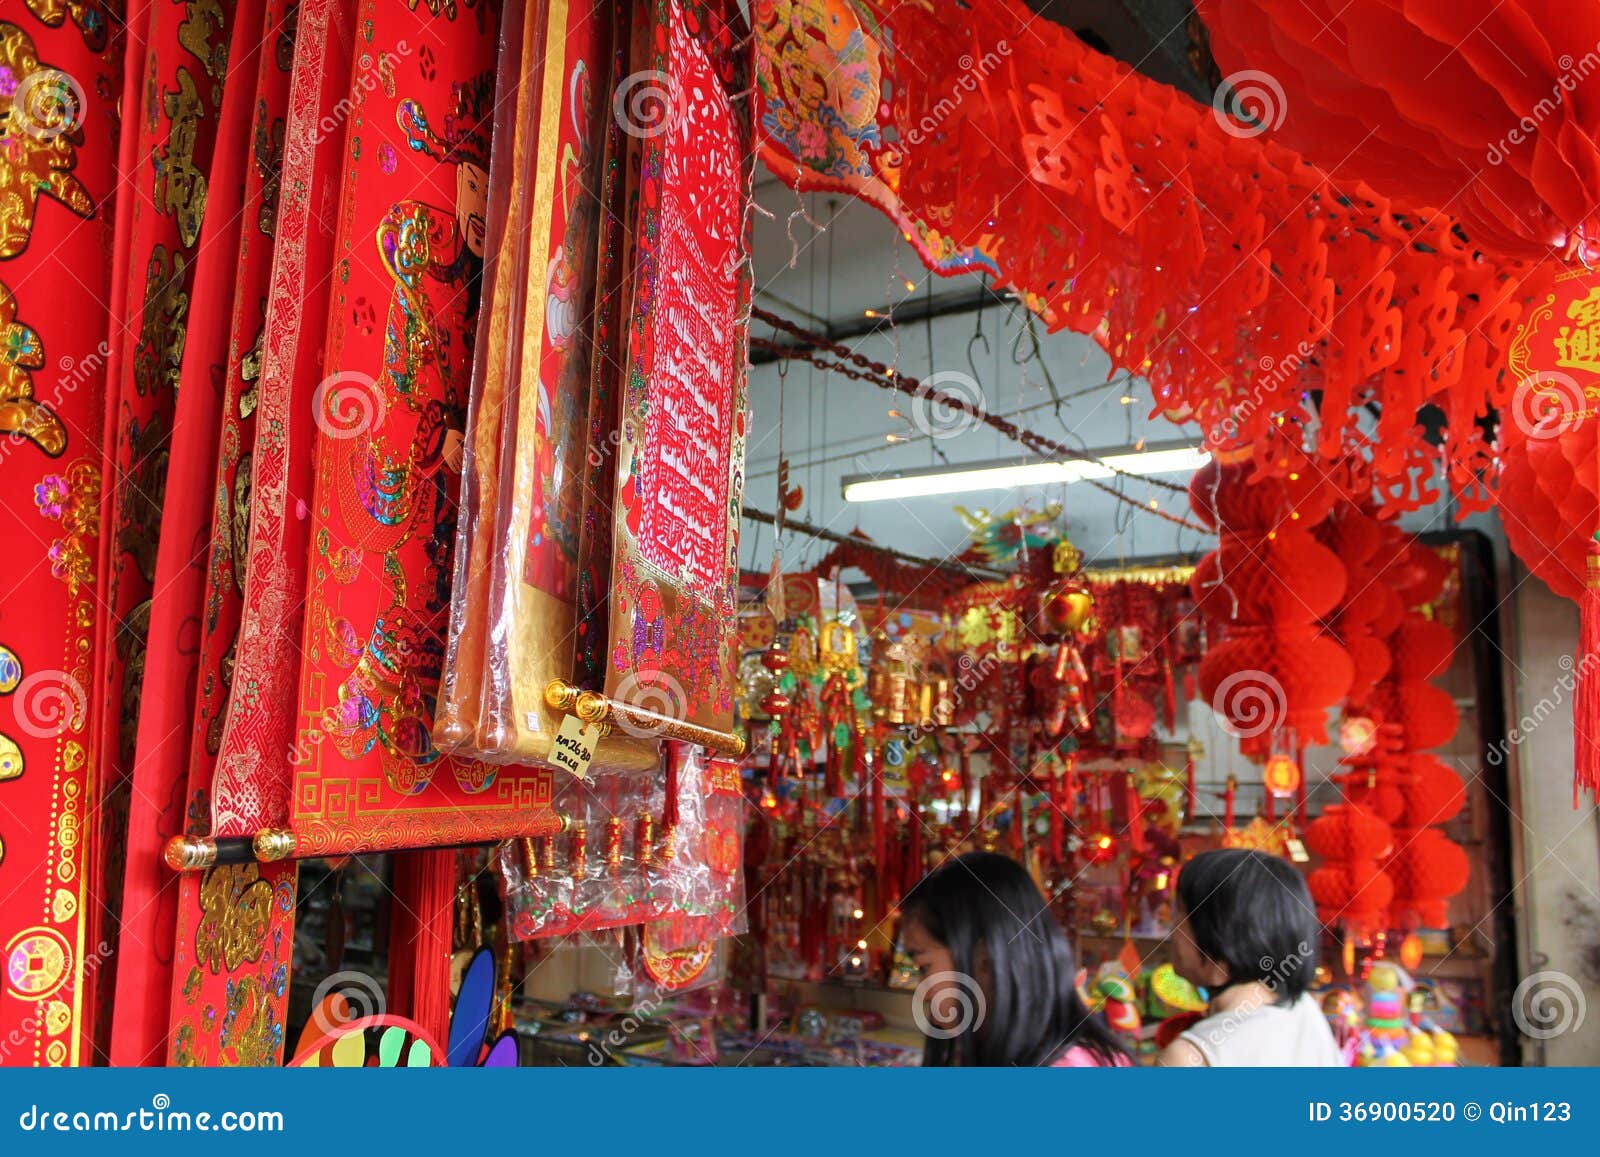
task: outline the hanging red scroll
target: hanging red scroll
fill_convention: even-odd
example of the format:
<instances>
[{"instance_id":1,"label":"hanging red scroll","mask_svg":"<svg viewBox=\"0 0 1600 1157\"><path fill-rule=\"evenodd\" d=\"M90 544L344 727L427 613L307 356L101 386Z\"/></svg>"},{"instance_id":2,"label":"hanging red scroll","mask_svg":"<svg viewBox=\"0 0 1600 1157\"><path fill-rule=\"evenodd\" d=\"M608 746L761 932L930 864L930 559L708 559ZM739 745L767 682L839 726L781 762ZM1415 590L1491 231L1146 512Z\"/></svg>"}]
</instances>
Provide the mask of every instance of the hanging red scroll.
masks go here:
<instances>
[{"instance_id":1,"label":"hanging red scroll","mask_svg":"<svg viewBox=\"0 0 1600 1157\"><path fill-rule=\"evenodd\" d=\"M217 630L226 636L228 614L237 613L234 639L216 660L214 681L202 684L211 774L193 768L201 787L209 783L214 836L246 836L287 822L291 771L301 754L295 734L311 521L312 457L318 431L314 405L322 378L323 339L331 294L336 214L349 120L346 103L352 91L379 88L395 66L391 52L356 50L357 0L301 0L297 15L292 76L273 224L272 263L262 308L264 321L240 370L254 373L253 386L241 396L252 401L255 432L250 453L247 491L238 484L238 463L233 463L233 502L236 519L243 503L248 529L246 553L230 560L245 573L236 611L225 590ZM214 755L210 743L222 711Z\"/></svg>"},{"instance_id":2,"label":"hanging red scroll","mask_svg":"<svg viewBox=\"0 0 1600 1157\"><path fill-rule=\"evenodd\" d=\"M490 326L487 377L480 397L475 445L484 451L477 473L482 484L471 550L486 554L481 571L464 576L468 589L455 600L465 619L476 609L482 620L464 624L456 663L467 666L478 655L482 674L458 673L455 698L465 705L475 693L485 704L471 748L488 758L526 762L547 759L560 715L544 701L547 684L573 676L578 529L584 506L585 425L596 356L591 321L595 301L597 244L605 208L600 199L601 173L611 122L614 46L628 4L593 6L553 3L543 10L543 33L524 53L540 63L537 117L517 123L518 134L538 134L522 146L530 173L514 178L512 207L526 209L517 233L526 239L521 261L502 271L507 280L524 279L520 285L495 285L495 310L505 300L504 326ZM619 736L596 747L597 766L638 771L654 767L658 755L653 745ZM450 728L465 737L465 719Z\"/></svg>"},{"instance_id":3,"label":"hanging red scroll","mask_svg":"<svg viewBox=\"0 0 1600 1157\"><path fill-rule=\"evenodd\" d=\"M745 340L750 293L745 168L748 127L738 103L732 29L709 24L709 15L661 0L656 4L652 76L663 80L664 123L644 133L639 218L636 228L628 362L616 468L615 540L610 588L610 661L605 690L607 697L723 732L731 726L736 663L737 548L746 417Z\"/></svg>"},{"instance_id":4,"label":"hanging red scroll","mask_svg":"<svg viewBox=\"0 0 1600 1157\"><path fill-rule=\"evenodd\" d=\"M298 855L482 841L554 830L551 771L540 767L496 766L446 755L432 741L433 708L444 652L462 432L475 341L494 89L495 21L486 7L370 13L364 4L360 20L372 20L372 37L357 52L386 54L393 64L381 85L351 84L352 145L343 190L324 379L317 397L319 422L298 740L309 757L294 768L291 823Z\"/></svg>"},{"instance_id":5,"label":"hanging red scroll","mask_svg":"<svg viewBox=\"0 0 1600 1157\"><path fill-rule=\"evenodd\" d=\"M0 25L0 117L6 126L6 147L0 151L0 326L7 336L0 363L0 536L12 547L13 574L0 614L0 1039L7 1047L0 1064L58 1066L89 1061L95 983L115 952L95 921L90 851L103 834L93 771L98 762L91 714L97 604L105 587L96 566L101 528L101 456L113 201L120 120L115 109L122 78L120 41L108 47L108 31L122 20L118 6L84 5L74 21L47 22L19 4Z\"/></svg>"}]
</instances>

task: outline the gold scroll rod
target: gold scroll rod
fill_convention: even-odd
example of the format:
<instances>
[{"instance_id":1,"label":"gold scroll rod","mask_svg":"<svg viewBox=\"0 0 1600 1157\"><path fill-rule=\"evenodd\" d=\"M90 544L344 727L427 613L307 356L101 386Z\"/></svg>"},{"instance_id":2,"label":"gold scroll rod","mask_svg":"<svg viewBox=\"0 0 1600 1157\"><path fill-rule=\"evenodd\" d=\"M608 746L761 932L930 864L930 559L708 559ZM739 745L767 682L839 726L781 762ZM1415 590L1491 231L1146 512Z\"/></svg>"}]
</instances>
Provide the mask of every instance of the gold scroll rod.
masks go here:
<instances>
[{"instance_id":1,"label":"gold scroll rod","mask_svg":"<svg viewBox=\"0 0 1600 1157\"><path fill-rule=\"evenodd\" d=\"M633 737L644 739L669 739L697 744L717 754L733 757L742 756L747 748L744 737L736 733L715 730L609 698L599 693L583 690L565 680L552 680L545 688L545 701L553 710L574 714L585 724L601 726L603 734L614 727Z\"/></svg>"},{"instance_id":2,"label":"gold scroll rod","mask_svg":"<svg viewBox=\"0 0 1600 1157\"><path fill-rule=\"evenodd\" d=\"M258 831L254 836L228 837L175 836L168 840L163 851L164 863L174 871L193 871L206 869L218 864L242 863L252 860L264 863L276 862L292 857L295 849L295 836L289 829L269 829Z\"/></svg>"}]
</instances>

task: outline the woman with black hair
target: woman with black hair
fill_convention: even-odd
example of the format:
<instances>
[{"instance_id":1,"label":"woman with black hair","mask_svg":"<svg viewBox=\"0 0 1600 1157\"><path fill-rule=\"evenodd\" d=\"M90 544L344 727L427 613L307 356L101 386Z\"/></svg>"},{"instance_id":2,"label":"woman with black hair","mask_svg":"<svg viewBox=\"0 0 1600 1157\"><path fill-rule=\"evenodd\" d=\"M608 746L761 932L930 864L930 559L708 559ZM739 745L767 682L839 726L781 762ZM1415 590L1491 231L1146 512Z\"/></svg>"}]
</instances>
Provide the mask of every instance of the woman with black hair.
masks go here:
<instances>
[{"instance_id":1,"label":"woman with black hair","mask_svg":"<svg viewBox=\"0 0 1600 1157\"><path fill-rule=\"evenodd\" d=\"M1160 1053L1159 1064L1174 1066L1339 1066L1343 1062L1326 1020L1307 990L1315 975L1320 927L1308 888L1299 873L1283 859L1253 850L1224 849L1200 853L1182 867L1177 884L1177 921L1171 939L1174 967L1181 977L1211 993L1207 1015L1174 1040Z\"/></svg>"},{"instance_id":2,"label":"woman with black hair","mask_svg":"<svg viewBox=\"0 0 1600 1157\"><path fill-rule=\"evenodd\" d=\"M950 861L920 881L902 902L901 944L921 970L919 1024L925 1033L924 1066L1053 1066L1086 1067L1128 1065L1128 1057L1102 1017L1087 1007L1075 988L1075 965L1067 938L1026 870L1013 860L993 853L973 852Z\"/></svg>"}]
</instances>

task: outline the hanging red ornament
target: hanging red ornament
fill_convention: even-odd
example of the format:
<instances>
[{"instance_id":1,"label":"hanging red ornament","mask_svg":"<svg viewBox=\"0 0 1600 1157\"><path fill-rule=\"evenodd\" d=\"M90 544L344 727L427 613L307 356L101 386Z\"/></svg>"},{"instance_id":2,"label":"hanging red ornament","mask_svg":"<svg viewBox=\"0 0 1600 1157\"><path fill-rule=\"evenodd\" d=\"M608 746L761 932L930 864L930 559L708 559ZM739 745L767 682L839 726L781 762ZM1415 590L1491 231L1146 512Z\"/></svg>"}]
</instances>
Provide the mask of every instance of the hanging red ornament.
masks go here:
<instances>
[{"instance_id":1,"label":"hanging red ornament","mask_svg":"<svg viewBox=\"0 0 1600 1157\"><path fill-rule=\"evenodd\" d=\"M1272 796L1286 798L1295 794L1303 782L1302 770L1293 757L1283 754L1279 754L1269 757L1263 768L1263 785Z\"/></svg>"}]
</instances>

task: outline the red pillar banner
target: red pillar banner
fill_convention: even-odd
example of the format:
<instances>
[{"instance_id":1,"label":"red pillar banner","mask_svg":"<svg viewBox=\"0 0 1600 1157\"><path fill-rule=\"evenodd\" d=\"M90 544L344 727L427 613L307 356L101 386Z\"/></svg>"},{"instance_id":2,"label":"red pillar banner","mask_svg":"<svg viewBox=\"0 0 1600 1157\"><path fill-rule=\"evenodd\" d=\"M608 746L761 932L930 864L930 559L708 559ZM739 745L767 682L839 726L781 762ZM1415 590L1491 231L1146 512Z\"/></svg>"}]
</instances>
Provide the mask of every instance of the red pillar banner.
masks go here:
<instances>
[{"instance_id":1,"label":"red pillar banner","mask_svg":"<svg viewBox=\"0 0 1600 1157\"><path fill-rule=\"evenodd\" d=\"M313 454L318 430L313 404L321 381L326 321L336 275L333 255L352 91L380 87L393 65L388 53L357 52L357 0L301 0L297 13L292 74L273 229L272 264L264 300L258 364L240 366L254 371L254 436L245 491L237 482L244 449L234 467L233 518L247 505L248 544L242 561L235 552L231 565L245 569L235 636L216 669L226 705L210 777L196 767L197 790L209 784L214 835L236 838L288 822L290 770L301 754L295 738L309 544ZM208 733L217 718L208 713Z\"/></svg>"},{"instance_id":2,"label":"red pillar banner","mask_svg":"<svg viewBox=\"0 0 1600 1157\"><path fill-rule=\"evenodd\" d=\"M118 124L122 137L116 246L126 270L114 269L113 292L105 432L107 476L102 499L99 575L104 583L98 608L96 670L91 694L99 743L95 776L104 835L94 846L96 900L89 920L114 943L121 909L128 811L174 417L195 285L196 264L208 201L213 150L224 100L249 100L239 85L225 89L234 4L229 0L190 0L181 6L159 3L131 6L128 73L145 79ZM115 961L99 975L108 1002ZM243 88L253 88L253 70Z\"/></svg>"},{"instance_id":3,"label":"red pillar banner","mask_svg":"<svg viewBox=\"0 0 1600 1157\"><path fill-rule=\"evenodd\" d=\"M162 537L155 556L155 576L134 753L120 931L121 961L117 971L117 1031L109 1044L113 1063L134 1064L162 1057L167 1008L149 992L165 992L171 981L171 947L178 908L178 880L161 859L165 838L185 829L195 678L205 627L214 618L206 604L209 570L220 563L211 534L219 439L226 452L225 428L237 440L237 430L224 424L224 395L229 379L230 319L239 289L246 168L253 168L253 132L263 64L275 73L268 47L283 15L282 0L274 0L269 20L261 0L237 0L227 61L226 89L210 173L206 174L206 213L195 253L194 298L186 327L162 513ZM260 227L253 210L249 226Z\"/></svg>"},{"instance_id":4,"label":"red pillar banner","mask_svg":"<svg viewBox=\"0 0 1600 1157\"><path fill-rule=\"evenodd\" d=\"M121 43L108 34L122 23L118 5L88 4L48 24L30 5L12 5L0 27L0 109L7 128L0 155L0 427L0 539L7 543L12 565L0 603L0 1066L81 1064L90 1057L93 984L115 952L94 916L89 851L102 832L93 770L98 762L91 699L97 645L94 625L104 586L96 567L100 539L101 459L113 212L120 119L115 108L122 81Z\"/></svg>"}]
</instances>

